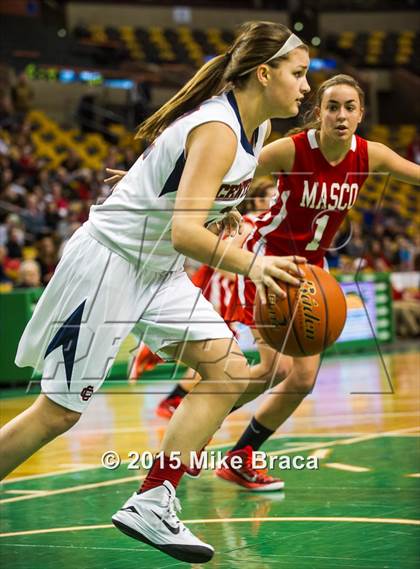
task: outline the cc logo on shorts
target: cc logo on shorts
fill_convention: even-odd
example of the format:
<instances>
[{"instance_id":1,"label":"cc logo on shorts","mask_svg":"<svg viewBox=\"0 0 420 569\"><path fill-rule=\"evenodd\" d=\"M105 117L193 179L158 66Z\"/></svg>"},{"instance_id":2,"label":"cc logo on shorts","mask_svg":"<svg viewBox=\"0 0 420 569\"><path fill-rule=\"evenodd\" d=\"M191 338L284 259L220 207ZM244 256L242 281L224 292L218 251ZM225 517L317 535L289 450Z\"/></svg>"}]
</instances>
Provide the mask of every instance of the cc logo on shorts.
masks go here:
<instances>
[{"instance_id":1,"label":"cc logo on shorts","mask_svg":"<svg viewBox=\"0 0 420 569\"><path fill-rule=\"evenodd\" d=\"M82 390L80 394L82 400L84 401L88 401L91 397L93 394L94 390L93 386L89 385Z\"/></svg>"}]
</instances>

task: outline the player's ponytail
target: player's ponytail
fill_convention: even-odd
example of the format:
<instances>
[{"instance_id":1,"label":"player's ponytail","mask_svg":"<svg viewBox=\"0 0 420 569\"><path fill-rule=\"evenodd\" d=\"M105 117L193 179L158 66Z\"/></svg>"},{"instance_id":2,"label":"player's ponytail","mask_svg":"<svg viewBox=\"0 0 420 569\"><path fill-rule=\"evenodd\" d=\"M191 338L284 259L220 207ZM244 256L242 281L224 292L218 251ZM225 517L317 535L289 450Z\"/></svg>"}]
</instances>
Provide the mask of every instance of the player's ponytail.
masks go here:
<instances>
[{"instance_id":1,"label":"player's ponytail","mask_svg":"<svg viewBox=\"0 0 420 569\"><path fill-rule=\"evenodd\" d=\"M338 74L323 82L318 88L315 94L315 100L312 106L304 116L304 122L302 126L294 128L287 132L285 136L290 136L294 134L312 129L320 130L320 120L318 114L319 108L321 107L323 96L328 88L339 85L347 85L354 88L358 94L361 108L364 108L365 102L365 94L357 80L350 76L345 74Z\"/></svg>"},{"instance_id":2,"label":"player's ponytail","mask_svg":"<svg viewBox=\"0 0 420 569\"><path fill-rule=\"evenodd\" d=\"M247 23L241 26L238 35L225 54L215 57L201 67L191 79L167 102L157 111L142 123L137 131L136 138L145 139L151 142L167 127L175 120L185 113L192 110L205 100L219 93L229 85L239 88L245 86L249 79L253 70L259 65L266 62L273 67L277 67L281 60L287 59L287 55L277 57L267 62L285 43L292 33L288 28L278 23L257 21ZM305 45L300 45L305 49Z\"/></svg>"}]
</instances>

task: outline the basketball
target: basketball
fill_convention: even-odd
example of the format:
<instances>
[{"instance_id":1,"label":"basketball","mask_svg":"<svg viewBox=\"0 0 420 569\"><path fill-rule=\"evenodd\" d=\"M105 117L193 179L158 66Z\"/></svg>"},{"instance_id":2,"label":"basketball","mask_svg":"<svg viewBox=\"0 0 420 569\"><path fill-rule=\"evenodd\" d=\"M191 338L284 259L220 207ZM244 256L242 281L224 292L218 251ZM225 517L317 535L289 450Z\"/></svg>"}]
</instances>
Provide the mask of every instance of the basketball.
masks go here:
<instances>
[{"instance_id":1,"label":"basketball","mask_svg":"<svg viewBox=\"0 0 420 569\"><path fill-rule=\"evenodd\" d=\"M342 332L346 319L347 308L345 297L338 283L334 277L320 267L308 264L304 267L305 277L299 288L284 283L280 283L288 298L280 299L273 293L269 292L267 296L267 304L263 304L257 294L254 310L255 321L259 332L267 344L286 355L297 357L301 357L319 354L335 342Z\"/></svg>"}]
</instances>

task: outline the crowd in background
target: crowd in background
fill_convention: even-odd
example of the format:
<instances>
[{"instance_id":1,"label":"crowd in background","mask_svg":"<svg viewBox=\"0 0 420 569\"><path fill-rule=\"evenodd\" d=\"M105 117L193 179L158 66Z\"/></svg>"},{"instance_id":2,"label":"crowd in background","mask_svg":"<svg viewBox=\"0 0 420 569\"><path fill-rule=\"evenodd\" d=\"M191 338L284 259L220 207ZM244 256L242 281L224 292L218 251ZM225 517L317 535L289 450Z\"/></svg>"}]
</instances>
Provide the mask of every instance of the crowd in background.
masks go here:
<instances>
[{"instance_id":1,"label":"crowd in background","mask_svg":"<svg viewBox=\"0 0 420 569\"><path fill-rule=\"evenodd\" d=\"M349 273L353 273L358 270L371 270L377 272L420 270L420 236L418 232L413 239L410 235L410 220L402 215L400 205L397 203L385 206L373 215L371 211L364 211L362 222L351 221L345 222L335 238L333 245L326 255L330 268L336 268Z\"/></svg>"},{"instance_id":2,"label":"crowd in background","mask_svg":"<svg viewBox=\"0 0 420 569\"><path fill-rule=\"evenodd\" d=\"M25 116L31 105L31 90L23 75L19 76L5 103L4 98L0 111L0 282L4 291L14 287L45 286L52 276L66 242L78 227L87 219L90 205L104 199L111 190L104 182L104 171L95 171L84 168L76 151L69 151L58 168L49 170L44 160L36 157L31 139L31 128ZM410 239L408 231L409 220L402 216L397 204L383 209L375 216L369 211L364 212L363 222L347 224L336 238L334 247L327 254L330 266L351 273L360 268L376 271L392 271L419 270L420 258L420 239ZM111 148L104 167L129 168L136 158L131 150L126 150L121 154L115 146Z\"/></svg>"}]
</instances>

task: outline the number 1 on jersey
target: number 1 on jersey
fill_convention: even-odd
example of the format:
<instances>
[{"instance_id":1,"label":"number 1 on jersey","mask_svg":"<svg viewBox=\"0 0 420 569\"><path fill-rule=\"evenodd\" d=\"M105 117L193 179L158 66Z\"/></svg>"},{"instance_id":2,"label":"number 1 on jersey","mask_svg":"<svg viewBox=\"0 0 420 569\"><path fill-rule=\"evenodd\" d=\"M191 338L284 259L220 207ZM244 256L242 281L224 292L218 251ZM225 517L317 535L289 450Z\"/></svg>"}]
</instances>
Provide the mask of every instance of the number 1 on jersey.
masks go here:
<instances>
[{"instance_id":1,"label":"number 1 on jersey","mask_svg":"<svg viewBox=\"0 0 420 569\"><path fill-rule=\"evenodd\" d=\"M321 240L329 219L329 215L327 214L320 217L315 220L316 226L315 234L313 240L305 246L305 250L314 251L318 250L319 246Z\"/></svg>"}]
</instances>

